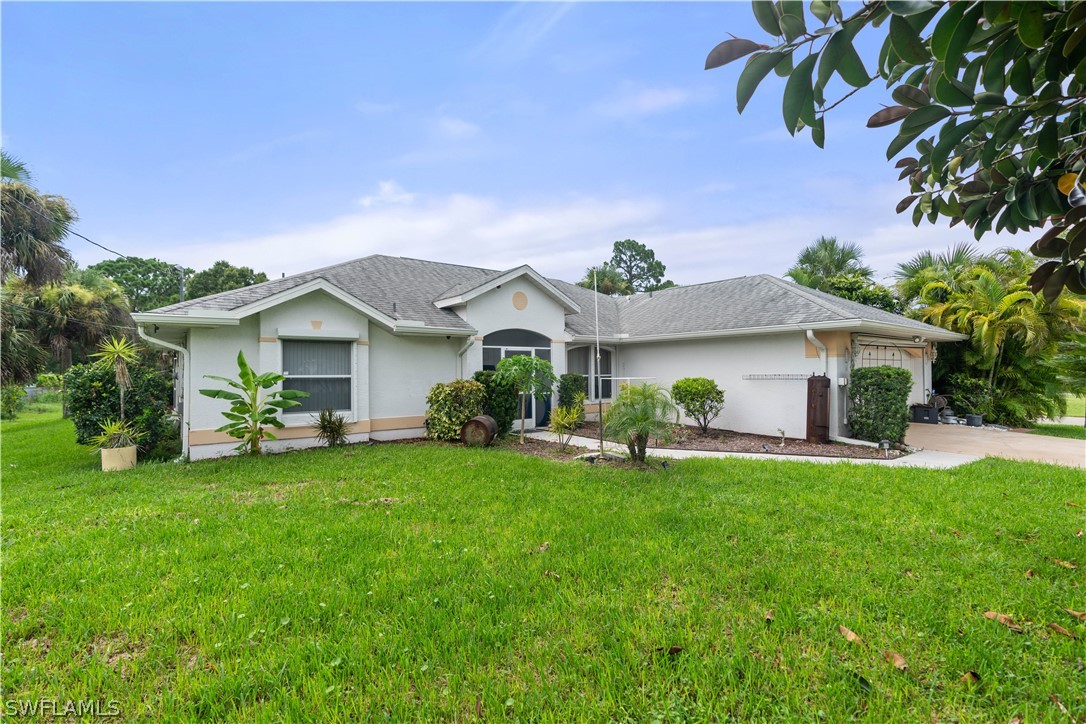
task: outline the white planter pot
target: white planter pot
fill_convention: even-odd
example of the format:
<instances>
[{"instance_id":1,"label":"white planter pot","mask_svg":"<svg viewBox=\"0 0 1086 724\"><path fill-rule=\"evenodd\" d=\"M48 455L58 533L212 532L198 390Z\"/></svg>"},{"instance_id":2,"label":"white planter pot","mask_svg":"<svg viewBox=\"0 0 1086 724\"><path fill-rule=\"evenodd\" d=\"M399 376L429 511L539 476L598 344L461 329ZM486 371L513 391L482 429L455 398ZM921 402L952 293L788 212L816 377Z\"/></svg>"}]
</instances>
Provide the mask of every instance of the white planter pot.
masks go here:
<instances>
[{"instance_id":1,"label":"white planter pot","mask_svg":"<svg viewBox=\"0 0 1086 724\"><path fill-rule=\"evenodd\" d=\"M101 462L103 471L113 471L130 469L135 467L137 458L137 446L130 446L122 448L103 448L101 451Z\"/></svg>"}]
</instances>

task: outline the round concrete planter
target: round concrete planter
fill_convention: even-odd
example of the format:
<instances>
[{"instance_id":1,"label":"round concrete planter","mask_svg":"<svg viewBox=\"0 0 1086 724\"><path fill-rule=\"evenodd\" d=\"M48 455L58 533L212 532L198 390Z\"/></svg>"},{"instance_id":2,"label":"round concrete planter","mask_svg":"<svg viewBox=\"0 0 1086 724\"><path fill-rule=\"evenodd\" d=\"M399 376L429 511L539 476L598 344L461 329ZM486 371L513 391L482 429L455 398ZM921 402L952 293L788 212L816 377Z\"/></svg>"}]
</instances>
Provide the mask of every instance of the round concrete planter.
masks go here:
<instances>
[{"instance_id":1,"label":"round concrete planter","mask_svg":"<svg viewBox=\"0 0 1086 724\"><path fill-rule=\"evenodd\" d=\"M101 462L103 471L114 471L131 469L135 467L137 459L137 446L130 446L121 448L105 448L101 449Z\"/></svg>"},{"instance_id":2,"label":"round concrete planter","mask_svg":"<svg viewBox=\"0 0 1086 724\"><path fill-rule=\"evenodd\" d=\"M983 416L978 414L965 414L966 426L981 427L983 423Z\"/></svg>"}]
</instances>

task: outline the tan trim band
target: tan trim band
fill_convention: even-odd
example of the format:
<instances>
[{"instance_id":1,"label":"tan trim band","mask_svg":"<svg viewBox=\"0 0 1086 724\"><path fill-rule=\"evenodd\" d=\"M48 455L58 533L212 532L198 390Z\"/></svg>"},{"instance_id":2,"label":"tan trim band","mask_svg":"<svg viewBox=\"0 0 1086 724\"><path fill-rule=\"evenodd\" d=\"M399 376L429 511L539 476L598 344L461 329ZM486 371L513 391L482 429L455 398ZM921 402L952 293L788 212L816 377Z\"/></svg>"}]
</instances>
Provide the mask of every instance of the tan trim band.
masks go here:
<instances>
[{"instance_id":1,"label":"tan trim band","mask_svg":"<svg viewBox=\"0 0 1086 724\"><path fill-rule=\"evenodd\" d=\"M554 344L566 344L568 340L552 339L551 338L551 343Z\"/></svg>"},{"instance_id":2,"label":"tan trim band","mask_svg":"<svg viewBox=\"0 0 1086 724\"><path fill-rule=\"evenodd\" d=\"M425 416L407 416L405 417L398 417L370 419L370 432L410 429L415 429L425 427Z\"/></svg>"},{"instance_id":3,"label":"tan trim band","mask_svg":"<svg viewBox=\"0 0 1086 724\"><path fill-rule=\"evenodd\" d=\"M389 431L425 428L425 416L407 416L362 420L352 423L348 429L348 434L361 434L376 431ZM223 432L205 429L189 431L189 445L200 445L238 442L238 440ZM307 439L316 437L316 427L309 425L303 426L294 426L272 431L279 440Z\"/></svg>"},{"instance_id":4,"label":"tan trim band","mask_svg":"<svg viewBox=\"0 0 1086 724\"><path fill-rule=\"evenodd\" d=\"M356 340L356 345L368 346L370 341L366 340Z\"/></svg>"},{"instance_id":5,"label":"tan trim band","mask_svg":"<svg viewBox=\"0 0 1086 724\"><path fill-rule=\"evenodd\" d=\"M480 342L485 340L485 337L483 336L475 336L473 339Z\"/></svg>"},{"instance_id":6,"label":"tan trim band","mask_svg":"<svg viewBox=\"0 0 1086 724\"><path fill-rule=\"evenodd\" d=\"M278 337L259 337L257 342L269 342L271 343L278 342Z\"/></svg>"}]
</instances>

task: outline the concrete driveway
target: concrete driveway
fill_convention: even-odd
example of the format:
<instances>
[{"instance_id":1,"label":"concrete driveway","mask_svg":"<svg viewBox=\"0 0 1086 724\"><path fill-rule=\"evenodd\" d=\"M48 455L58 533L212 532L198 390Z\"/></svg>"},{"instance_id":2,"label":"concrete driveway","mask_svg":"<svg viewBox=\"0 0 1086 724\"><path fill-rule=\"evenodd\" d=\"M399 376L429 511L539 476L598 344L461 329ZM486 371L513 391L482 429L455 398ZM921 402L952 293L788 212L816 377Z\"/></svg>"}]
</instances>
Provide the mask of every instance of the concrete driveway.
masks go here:
<instances>
[{"instance_id":1,"label":"concrete driveway","mask_svg":"<svg viewBox=\"0 0 1086 724\"><path fill-rule=\"evenodd\" d=\"M1086 441L983 428L975 428L962 425L924 424L915 423L910 425L905 440L906 444L920 449L979 456L991 456L1009 459L1035 461L1086 468Z\"/></svg>"}]
</instances>

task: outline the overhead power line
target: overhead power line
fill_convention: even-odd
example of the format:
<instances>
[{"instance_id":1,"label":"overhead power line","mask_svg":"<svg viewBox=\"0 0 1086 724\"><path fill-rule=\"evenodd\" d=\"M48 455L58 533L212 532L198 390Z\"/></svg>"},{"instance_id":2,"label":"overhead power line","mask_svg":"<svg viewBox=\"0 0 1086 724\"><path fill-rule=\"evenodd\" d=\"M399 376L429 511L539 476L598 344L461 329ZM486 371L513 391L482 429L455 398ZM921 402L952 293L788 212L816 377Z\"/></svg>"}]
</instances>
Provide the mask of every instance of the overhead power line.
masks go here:
<instances>
[{"instance_id":1,"label":"overhead power line","mask_svg":"<svg viewBox=\"0 0 1086 724\"><path fill-rule=\"evenodd\" d=\"M46 315L56 319L72 321L88 326L92 326L104 328L112 328L128 330L135 330L136 327L129 325L121 325L102 322L96 322L67 315L60 315L45 310L37 309L5 300L4 303L7 306L16 307L32 313Z\"/></svg>"}]
</instances>

